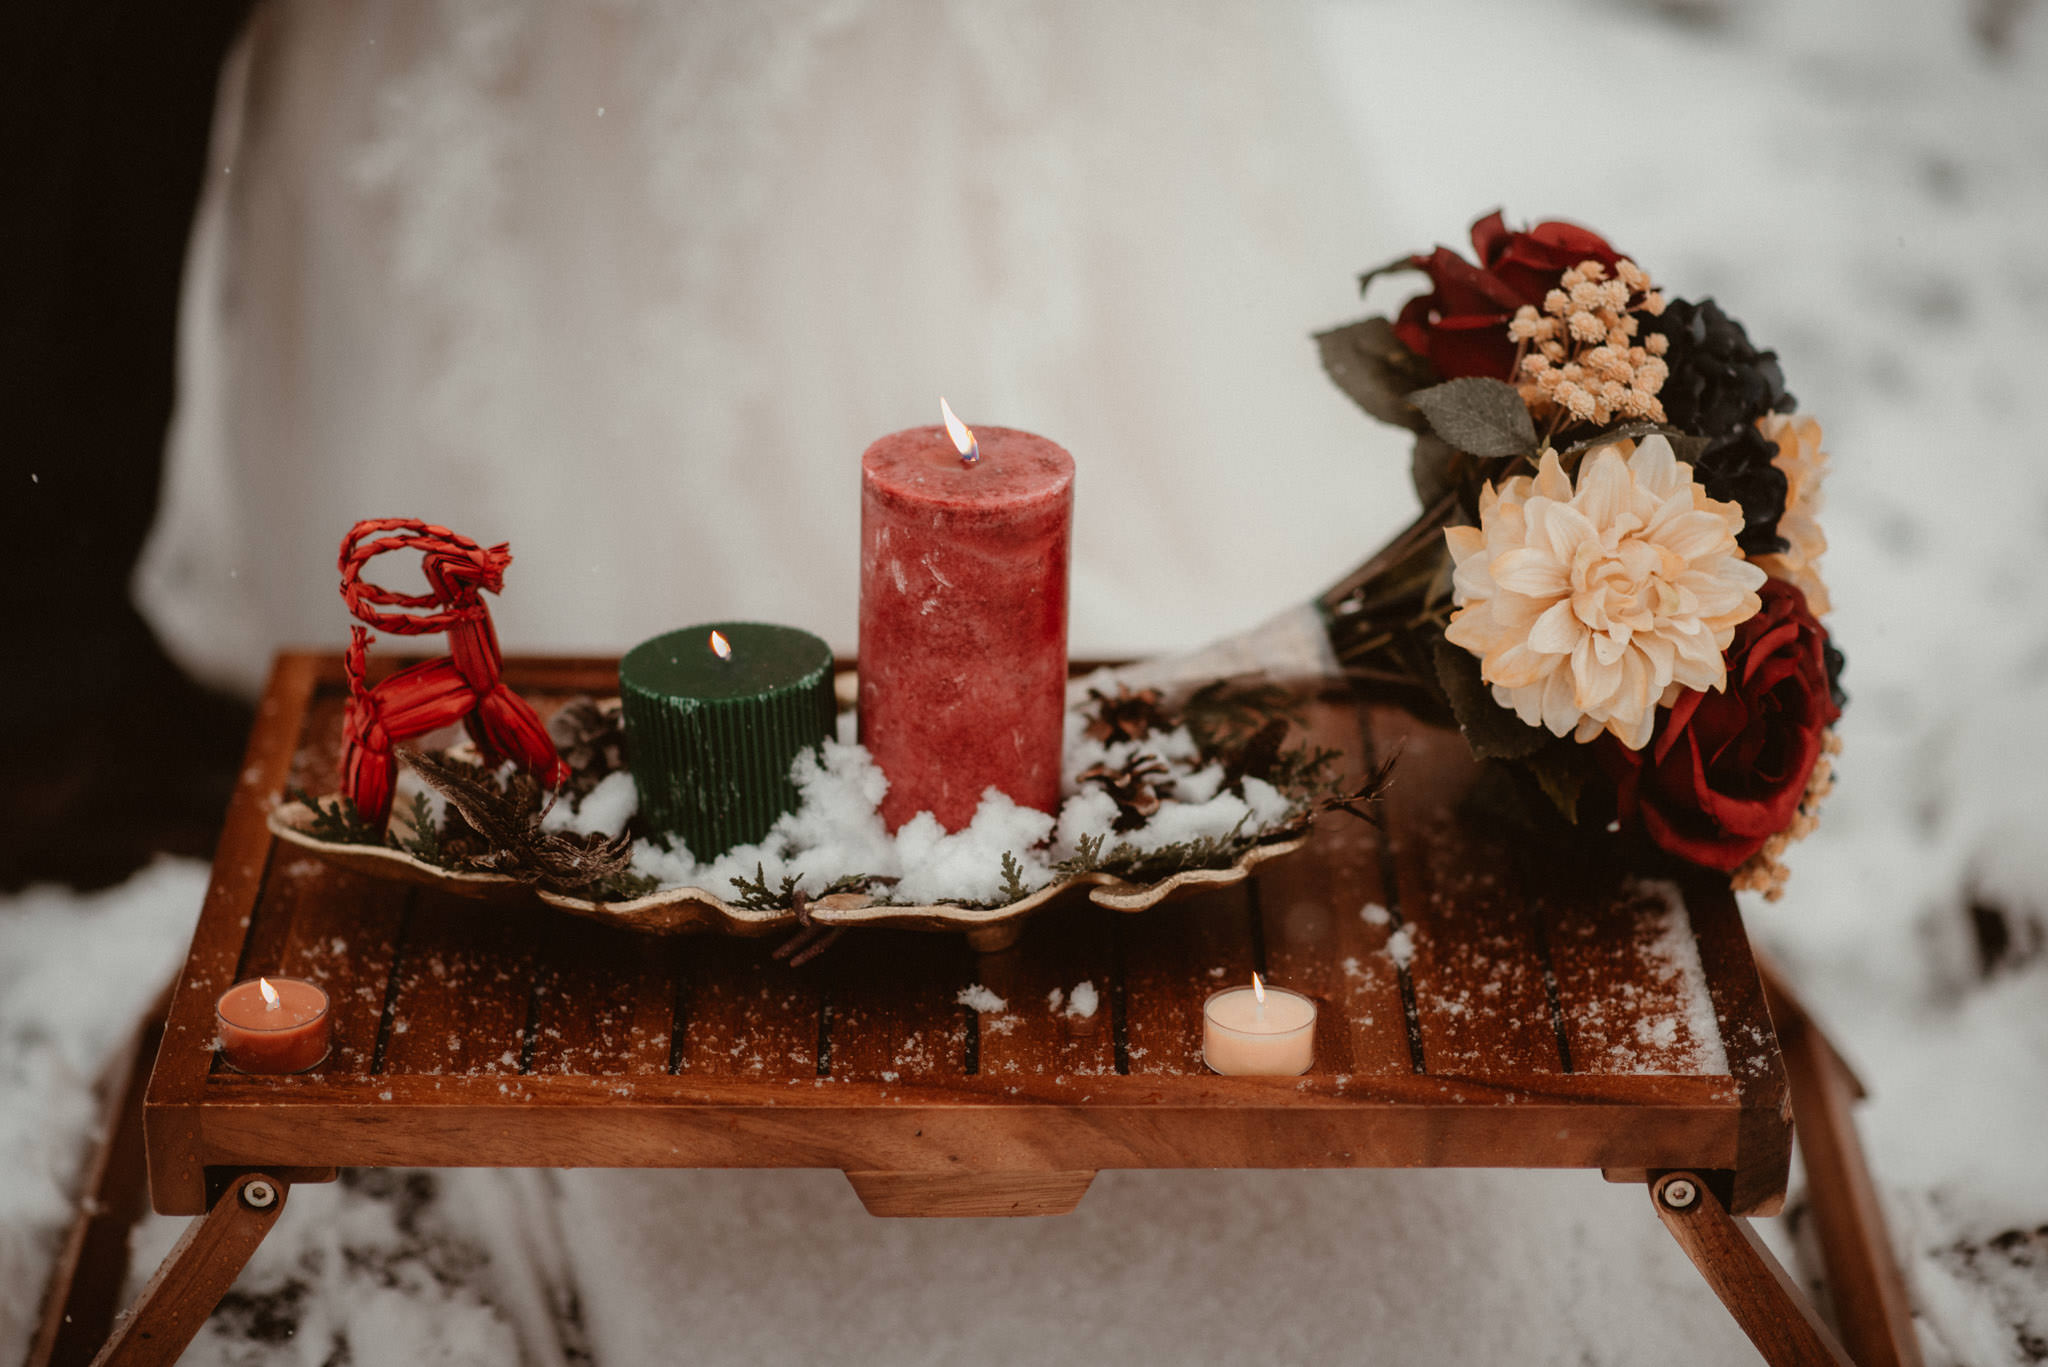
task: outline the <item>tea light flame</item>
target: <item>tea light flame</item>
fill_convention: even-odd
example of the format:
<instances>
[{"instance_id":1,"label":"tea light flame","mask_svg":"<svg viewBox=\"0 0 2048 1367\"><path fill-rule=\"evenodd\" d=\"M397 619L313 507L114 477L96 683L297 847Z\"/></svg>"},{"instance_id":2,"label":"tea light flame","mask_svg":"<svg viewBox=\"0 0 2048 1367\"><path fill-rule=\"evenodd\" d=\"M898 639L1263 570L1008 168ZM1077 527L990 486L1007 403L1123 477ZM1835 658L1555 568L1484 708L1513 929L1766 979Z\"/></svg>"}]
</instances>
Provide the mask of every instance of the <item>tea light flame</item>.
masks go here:
<instances>
[{"instance_id":1,"label":"tea light flame","mask_svg":"<svg viewBox=\"0 0 2048 1367\"><path fill-rule=\"evenodd\" d=\"M260 993L268 1009L274 1010L279 1008L281 1004L281 998L272 985L268 982L267 978L259 977L258 981Z\"/></svg>"},{"instance_id":2,"label":"tea light flame","mask_svg":"<svg viewBox=\"0 0 2048 1367\"><path fill-rule=\"evenodd\" d=\"M1255 970L1252 975L1255 999L1258 1004L1263 1005L1266 999L1266 995L1261 978Z\"/></svg>"},{"instance_id":3,"label":"tea light flame","mask_svg":"<svg viewBox=\"0 0 2048 1367\"><path fill-rule=\"evenodd\" d=\"M715 629L710 632L709 639L710 648L720 660L728 661L732 658L733 648L727 639Z\"/></svg>"},{"instance_id":4,"label":"tea light flame","mask_svg":"<svg viewBox=\"0 0 2048 1367\"><path fill-rule=\"evenodd\" d=\"M959 419L943 396L941 396L941 409L946 428L964 464L972 465L981 459L977 440L970 428Z\"/></svg>"}]
</instances>

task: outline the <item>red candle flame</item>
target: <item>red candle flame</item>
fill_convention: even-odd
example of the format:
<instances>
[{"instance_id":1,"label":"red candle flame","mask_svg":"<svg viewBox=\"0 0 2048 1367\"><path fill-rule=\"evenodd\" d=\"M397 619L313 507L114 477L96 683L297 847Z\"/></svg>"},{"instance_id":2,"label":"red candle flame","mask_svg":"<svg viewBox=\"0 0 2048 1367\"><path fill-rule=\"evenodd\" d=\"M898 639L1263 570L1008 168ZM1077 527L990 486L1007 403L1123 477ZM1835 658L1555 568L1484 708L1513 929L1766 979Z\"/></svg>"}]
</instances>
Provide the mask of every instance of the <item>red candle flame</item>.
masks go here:
<instances>
[{"instance_id":1,"label":"red candle flame","mask_svg":"<svg viewBox=\"0 0 2048 1367\"><path fill-rule=\"evenodd\" d=\"M964 464L973 465L981 459L977 440L971 429L959 419L942 395L941 400L942 414L946 428Z\"/></svg>"},{"instance_id":2,"label":"red candle flame","mask_svg":"<svg viewBox=\"0 0 2048 1367\"><path fill-rule=\"evenodd\" d=\"M280 996L266 978L259 977L259 990L268 1010L276 1010L280 1008L281 1002Z\"/></svg>"}]
</instances>

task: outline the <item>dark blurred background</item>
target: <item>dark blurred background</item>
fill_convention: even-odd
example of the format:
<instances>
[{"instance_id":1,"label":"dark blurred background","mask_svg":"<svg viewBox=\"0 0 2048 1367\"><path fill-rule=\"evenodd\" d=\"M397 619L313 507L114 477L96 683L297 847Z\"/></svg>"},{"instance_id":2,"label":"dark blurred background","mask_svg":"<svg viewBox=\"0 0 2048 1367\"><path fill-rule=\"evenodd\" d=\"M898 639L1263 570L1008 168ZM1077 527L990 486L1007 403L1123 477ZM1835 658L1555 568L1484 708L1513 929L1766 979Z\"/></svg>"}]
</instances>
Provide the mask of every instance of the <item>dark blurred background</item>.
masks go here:
<instances>
[{"instance_id":1,"label":"dark blurred background","mask_svg":"<svg viewBox=\"0 0 2048 1367\"><path fill-rule=\"evenodd\" d=\"M91 887L118 881L155 851L209 855L250 721L248 705L195 683L171 661L131 601L130 578L158 505L165 437L173 403L178 289L209 136L219 64L250 9L245 0L169 5L80 2L9 6L0 115L10 210L0 216L0 258L12 264L8 306L0 316L0 382L8 433L0 466L12 516L0 553L8 616L0 687L0 889L49 878Z\"/></svg>"}]
</instances>

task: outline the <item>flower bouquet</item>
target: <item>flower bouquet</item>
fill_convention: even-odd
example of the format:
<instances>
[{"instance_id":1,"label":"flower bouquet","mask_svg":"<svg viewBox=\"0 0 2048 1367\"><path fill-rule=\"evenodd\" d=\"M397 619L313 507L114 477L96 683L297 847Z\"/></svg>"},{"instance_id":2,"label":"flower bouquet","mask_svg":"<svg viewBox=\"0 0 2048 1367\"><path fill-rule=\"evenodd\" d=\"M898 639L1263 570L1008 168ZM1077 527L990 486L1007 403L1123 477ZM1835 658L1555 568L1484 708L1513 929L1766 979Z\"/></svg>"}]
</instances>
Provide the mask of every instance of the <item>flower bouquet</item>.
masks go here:
<instances>
[{"instance_id":1,"label":"flower bouquet","mask_svg":"<svg viewBox=\"0 0 2048 1367\"><path fill-rule=\"evenodd\" d=\"M1330 377L1372 416L1414 431L1413 477L1424 511L1408 529L1317 603L1334 661L1351 677L1461 730L1477 757L1491 762L1533 812L1548 807L1582 828L1639 832L1664 850L1775 899L1784 886L1783 850L1810 829L1831 780L1842 661L1820 620L1830 608L1818 565L1826 544L1817 519L1826 464L1819 424L1796 413L1776 359L1713 303L1670 297L1644 269L1589 230L1557 221L1516 232L1495 211L1471 228L1476 263L1443 246L1366 273L1361 287L1390 272L1421 271L1430 283L1391 319L1375 316L1318 336Z\"/></svg>"}]
</instances>

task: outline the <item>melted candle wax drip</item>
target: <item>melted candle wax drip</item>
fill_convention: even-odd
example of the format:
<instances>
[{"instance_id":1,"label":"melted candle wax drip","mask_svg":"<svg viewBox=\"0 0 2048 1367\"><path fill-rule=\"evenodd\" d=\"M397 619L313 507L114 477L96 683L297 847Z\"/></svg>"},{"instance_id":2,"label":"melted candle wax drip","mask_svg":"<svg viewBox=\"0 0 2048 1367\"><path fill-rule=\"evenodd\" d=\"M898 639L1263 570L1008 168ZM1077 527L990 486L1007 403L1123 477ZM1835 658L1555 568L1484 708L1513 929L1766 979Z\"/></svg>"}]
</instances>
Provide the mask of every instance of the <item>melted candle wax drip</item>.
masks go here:
<instances>
[{"instance_id":1,"label":"melted candle wax drip","mask_svg":"<svg viewBox=\"0 0 2048 1367\"><path fill-rule=\"evenodd\" d=\"M943 396L940 401L943 421L964 465L977 464L981 458L977 440L971 429L959 419Z\"/></svg>"}]
</instances>

